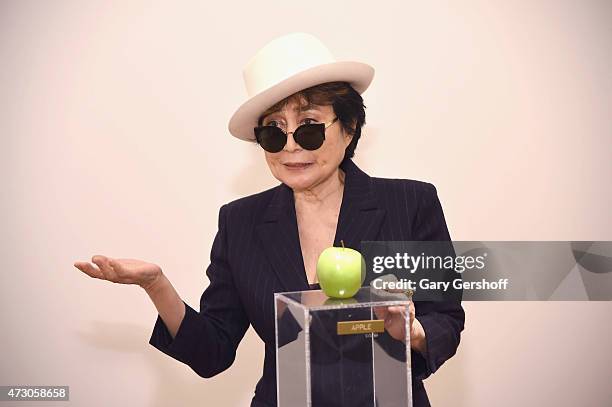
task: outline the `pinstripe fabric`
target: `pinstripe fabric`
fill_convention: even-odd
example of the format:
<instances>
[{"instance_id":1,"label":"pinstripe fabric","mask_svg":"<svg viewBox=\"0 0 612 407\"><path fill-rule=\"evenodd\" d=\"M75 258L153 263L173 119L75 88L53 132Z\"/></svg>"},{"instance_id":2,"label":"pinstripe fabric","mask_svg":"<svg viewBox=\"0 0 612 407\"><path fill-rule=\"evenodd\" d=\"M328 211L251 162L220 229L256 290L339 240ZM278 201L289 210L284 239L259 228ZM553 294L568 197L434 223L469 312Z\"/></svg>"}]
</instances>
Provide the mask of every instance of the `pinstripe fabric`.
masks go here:
<instances>
[{"instance_id":1,"label":"pinstripe fabric","mask_svg":"<svg viewBox=\"0 0 612 407\"><path fill-rule=\"evenodd\" d=\"M149 343L166 354L188 365L200 376L209 378L225 370L233 363L237 347L250 323L265 345L263 374L256 386L252 406L276 406L275 337L273 292L310 290L301 252L292 190L283 183L268 190L227 203L220 208L217 234L212 245L210 263L205 271L210 283L200 298L200 313L185 303L186 313L174 341L158 314ZM342 239L345 246L359 250L361 241L374 240L450 240L442 209L435 187L429 183L406 179L391 179L371 177L362 171L348 158L339 165L346 173L343 196L334 243L338 247ZM459 302L415 302L416 316L425 328L428 352L424 355L412 351L414 407L428 406L429 402L422 381L436 370L456 352L464 325L464 311ZM403 345L396 341L388 346Z\"/></svg>"}]
</instances>

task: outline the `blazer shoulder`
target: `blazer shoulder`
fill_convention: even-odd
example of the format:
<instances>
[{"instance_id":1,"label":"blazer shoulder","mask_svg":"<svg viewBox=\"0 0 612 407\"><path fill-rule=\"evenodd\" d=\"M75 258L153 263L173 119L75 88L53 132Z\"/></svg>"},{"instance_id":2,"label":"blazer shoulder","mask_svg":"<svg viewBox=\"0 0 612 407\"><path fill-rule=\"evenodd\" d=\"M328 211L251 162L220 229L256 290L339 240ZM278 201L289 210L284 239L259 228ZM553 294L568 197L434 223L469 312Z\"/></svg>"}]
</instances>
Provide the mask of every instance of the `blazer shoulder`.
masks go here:
<instances>
[{"instance_id":1,"label":"blazer shoulder","mask_svg":"<svg viewBox=\"0 0 612 407\"><path fill-rule=\"evenodd\" d=\"M371 177L373 185L380 194L390 190L394 191L409 191L415 194L436 194L437 190L434 184L426 181L411 179L393 178Z\"/></svg>"},{"instance_id":2,"label":"blazer shoulder","mask_svg":"<svg viewBox=\"0 0 612 407\"><path fill-rule=\"evenodd\" d=\"M254 213L259 213L266 208L268 204L276 192L283 184L280 184L276 186L257 193L235 199L222 205L221 210L225 209L229 216L244 215L248 216Z\"/></svg>"}]
</instances>

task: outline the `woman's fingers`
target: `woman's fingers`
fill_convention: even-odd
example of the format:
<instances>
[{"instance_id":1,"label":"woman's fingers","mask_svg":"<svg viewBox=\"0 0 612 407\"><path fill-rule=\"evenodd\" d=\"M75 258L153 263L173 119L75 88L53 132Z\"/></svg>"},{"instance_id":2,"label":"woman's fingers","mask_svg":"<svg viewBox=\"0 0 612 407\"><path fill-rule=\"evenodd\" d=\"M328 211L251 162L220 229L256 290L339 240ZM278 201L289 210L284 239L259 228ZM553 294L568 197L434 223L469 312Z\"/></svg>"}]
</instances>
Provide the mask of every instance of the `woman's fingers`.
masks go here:
<instances>
[{"instance_id":1,"label":"woman's fingers","mask_svg":"<svg viewBox=\"0 0 612 407\"><path fill-rule=\"evenodd\" d=\"M377 318L380 319L386 319L388 312L387 307L374 307L374 311Z\"/></svg>"},{"instance_id":2,"label":"woman's fingers","mask_svg":"<svg viewBox=\"0 0 612 407\"><path fill-rule=\"evenodd\" d=\"M374 311L377 318L387 321L390 321L395 318L401 317L403 312L405 312L405 306L384 306L382 307L374 307Z\"/></svg>"},{"instance_id":3,"label":"woman's fingers","mask_svg":"<svg viewBox=\"0 0 612 407\"><path fill-rule=\"evenodd\" d=\"M374 311L378 318L384 319L384 318L390 314L395 315L395 314L399 314L403 312L406 312L406 306L383 306L381 307L374 307Z\"/></svg>"},{"instance_id":4,"label":"woman's fingers","mask_svg":"<svg viewBox=\"0 0 612 407\"><path fill-rule=\"evenodd\" d=\"M385 328L393 338L400 340L404 340L406 333L406 327L407 318L409 321L409 326L412 330L412 324L414 319L415 311L414 303L411 300L408 305L409 306L403 305L374 307L374 312L379 319L383 319L385 324Z\"/></svg>"},{"instance_id":5,"label":"woman's fingers","mask_svg":"<svg viewBox=\"0 0 612 407\"><path fill-rule=\"evenodd\" d=\"M75 262L74 265L77 268L81 271L93 278L104 279L106 278L104 276L99 269L97 269L87 262Z\"/></svg>"},{"instance_id":6,"label":"woman's fingers","mask_svg":"<svg viewBox=\"0 0 612 407\"><path fill-rule=\"evenodd\" d=\"M101 273L104 275L104 279L116 283L120 281L114 269L109 264L109 258L100 255L96 255L92 257L92 262L96 264L99 268Z\"/></svg>"},{"instance_id":7,"label":"woman's fingers","mask_svg":"<svg viewBox=\"0 0 612 407\"><path fill-rule=\"evenodd\" d=\"M410 321L411 325L415 317L415 309L414 302L412 301L410 301L409 306L409 311Z\"/></svg>"},{"instance_id":8,"label":"woman's fingers","mask_svg":"<svg viewBox=\"0 0 612 407\"><path fill-rule=\"evenodd\" d=\"M388 310L391 314L398 314L405 313L406 311L406 307L404 306L390 306L389 305Z\"/></svg>"}]
</instances>

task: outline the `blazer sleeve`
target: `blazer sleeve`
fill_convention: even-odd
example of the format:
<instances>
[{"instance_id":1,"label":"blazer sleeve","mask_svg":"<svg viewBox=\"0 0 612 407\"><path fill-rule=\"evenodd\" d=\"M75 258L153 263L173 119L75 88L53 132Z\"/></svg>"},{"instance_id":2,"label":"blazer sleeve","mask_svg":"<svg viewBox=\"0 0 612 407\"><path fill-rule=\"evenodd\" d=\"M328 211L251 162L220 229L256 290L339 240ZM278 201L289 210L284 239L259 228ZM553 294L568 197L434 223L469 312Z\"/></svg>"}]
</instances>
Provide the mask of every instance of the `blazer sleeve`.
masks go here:
<instances>
[{"instance_id":1,"label":"blazer sleeve","mask_svg":"<svg viewBox=\"0 0 612 407\"><path fill-rule=\"evenodd\" d=\"M424 379L436 371L442 364L456 353L460 340L460 333L464 328L465 314L461 304L461 297L456 301L415 301L415 316L423 326L426 336L427 350L423 355L419 352L411 352L413 369L416 379ZM435 185L428 183L421 183L421 193L414 194L418 197L418 208L413 226L414 241L451 241Z\"/></svg>"},{"instance_id":2,"label":"blazer sleeve","mask_svg":"<svg viewBox=\"0 0 612 407\"><path fill-rule=\"evenodd\" d=\"M173 340L164 322L158 314L149 343L159 350L190 367L201 377L209 378L229 368L234 361L237 348L249 326L249 322L234 283L228 260L228 242L225 204L219 210L218 231L213 242L210 257L210 263L206 271L210 283L201 296L199 313L185 303L185 315Z\"/></svg>"}]
</instances>

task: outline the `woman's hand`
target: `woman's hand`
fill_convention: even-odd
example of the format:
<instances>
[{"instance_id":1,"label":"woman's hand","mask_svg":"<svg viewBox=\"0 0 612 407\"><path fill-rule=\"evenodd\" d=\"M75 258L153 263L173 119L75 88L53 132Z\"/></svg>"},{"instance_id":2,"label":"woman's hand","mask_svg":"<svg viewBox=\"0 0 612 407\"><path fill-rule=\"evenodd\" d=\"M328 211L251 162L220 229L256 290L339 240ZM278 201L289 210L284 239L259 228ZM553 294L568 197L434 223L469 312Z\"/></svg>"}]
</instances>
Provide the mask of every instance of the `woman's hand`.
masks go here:
<instances>
[{"instance_id":1,"label":"woman's hand","mask_svg":"<svg viewBox=\"0 0 612 407\"><path fill-rule=\"evenodd\" d=\"M75 262L74 266L91 277L122 284L135 284L140 286L146 290L154 286L160 279L162 275L162 271L160 267L154 264L135 259L115 259L100 255L96 255L92 257L92 261L98 268L87 262Z\"/></svg>"},{"instance_id":2,"label":"woman's hand","mask_svg":"<svg viewBox=\"0 0 612 407\"><path fill-rule=\"evenodd\" d=\"M385 320L385 329L392 338L405 342L405 328L406 306L389 306L387 307L373 307L377 318ZM419 321L415 317L415 308L414 303L410 300L409 307L409 316L410 338L411 348L423 353L426 351L425 331Z\"/></svg>"}]
</instances>

